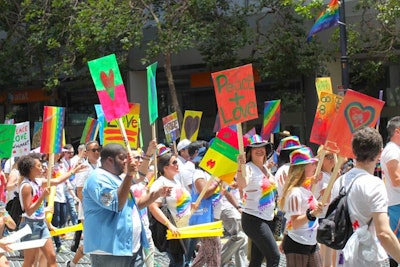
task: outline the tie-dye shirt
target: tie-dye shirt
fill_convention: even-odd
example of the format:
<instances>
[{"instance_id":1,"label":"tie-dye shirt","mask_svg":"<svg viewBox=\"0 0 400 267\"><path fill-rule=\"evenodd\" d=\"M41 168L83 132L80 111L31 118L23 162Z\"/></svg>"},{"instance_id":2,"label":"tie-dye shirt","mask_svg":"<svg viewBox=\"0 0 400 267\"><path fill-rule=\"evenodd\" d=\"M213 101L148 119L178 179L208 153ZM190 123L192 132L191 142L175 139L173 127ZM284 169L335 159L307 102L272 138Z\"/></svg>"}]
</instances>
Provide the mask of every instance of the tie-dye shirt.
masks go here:
<instances>
[{"instance_id":1,"label":"tie-dye shirt","mask_svg":"<svg viewBox=\"0 0 400 267\"><path fill-rule=\"evenodd\" d=\"M313 221L309 221L305 224L294 230L292 226L291 216L298 215L305 215L308 208L313 209L317 206L317 201L313 195L312 192L303 187L294 187L288 195L287 195L285 204L284 209L286 213L285 216L287 218L286 229L289 237L295 241L301 244L308 245L314 245L317 243L316 238L318 224L318 220Z\"/></svg>"},{"instance_id":2,"label":"tie-dye shirt","mask_svg":"<svg viewBox=\"0 0 400 267\"><path fill-rule=\"evenodd\" d=\"M152 185L150 191L152 192L156 191L163 186L167 186L172 187L171 195L166 198L167 205L178 227L183 227L189 225L190 212L191 206L191 196L189 192L182 186L180 182L175 179L171 180L161 175ZM162 204L162 196L155 201Z\"/></svg>"},{"instance_id":3,"label":"tie-dye shirt","mask_svg":"<svg viewBox=\"0 0 400 267\"><path fill-rule=\"evenodd\" d=\"M274 215L275 202L276 190L276 184L271 174L269 178L265 176L264 172L251 162L246 163L246 174L249 180L248 185L243 189L244 193L244 208L243 212L260 218L269 221L273 219Z\"/></svg>"},{"instance_id":4,"label":"tie-dye shirt","mask_svg":"<svg viewBox=\"0 0 400 267\"><path fill-rule=\"evenodd\" d=\"M30 181L29 179L25 178L23 182L21 184L19 191L20 196L22 196L21 192L23 187L29 185L27 184L31 185L32 189L32 203L34 203L38 200L42 193L40 189L40 188L42 184L42 180L40 179L36 179L35 182ZM37 210L35 211L29 216L24 212L22 216L27 218L40 220L45 218L45 209L43 201L42 202ZM23 201L21 197L20 201L22 209L25 210L24 206L23 205Z\"/></svg>"}]
</instances>

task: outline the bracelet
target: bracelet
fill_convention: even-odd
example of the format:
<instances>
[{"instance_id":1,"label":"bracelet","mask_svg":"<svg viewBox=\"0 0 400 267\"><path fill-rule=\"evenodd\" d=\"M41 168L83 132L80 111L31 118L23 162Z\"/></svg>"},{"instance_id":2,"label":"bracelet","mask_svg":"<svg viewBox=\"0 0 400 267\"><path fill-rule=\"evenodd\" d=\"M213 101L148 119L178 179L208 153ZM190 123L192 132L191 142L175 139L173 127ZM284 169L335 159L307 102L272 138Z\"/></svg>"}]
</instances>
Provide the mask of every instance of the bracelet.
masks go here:
<instances>
[{"instance_id":1,"label":"bracelet","mask_svg":"<svg viewBox=\"0 0 400 267\"><path fill-rule=\"evenodd\" d=\"M164 222L164 224L167 228L169 224L170 223L168 219Z\"/></svg>"},{"instance_id":2,"label":"bracelet","mask_svg":"<svg viewBox=\"0 0 400 267\"><path fill-rule=\"evenodd\" d=\"M311 209L307 209L306 214L308 220L311 221L315 221L317 218L315 216L311 215Z\"/></svg>"},{"instance_id":3,"label":"bracelet","mask_svg":"<svg viewBox=\"0 0 400 267\"><path fill-rule=\"evenodd\" d=\"M74 171L70 171L70 176L76 175L75 174L75 172Z\"/></svg>"}]
</instances>

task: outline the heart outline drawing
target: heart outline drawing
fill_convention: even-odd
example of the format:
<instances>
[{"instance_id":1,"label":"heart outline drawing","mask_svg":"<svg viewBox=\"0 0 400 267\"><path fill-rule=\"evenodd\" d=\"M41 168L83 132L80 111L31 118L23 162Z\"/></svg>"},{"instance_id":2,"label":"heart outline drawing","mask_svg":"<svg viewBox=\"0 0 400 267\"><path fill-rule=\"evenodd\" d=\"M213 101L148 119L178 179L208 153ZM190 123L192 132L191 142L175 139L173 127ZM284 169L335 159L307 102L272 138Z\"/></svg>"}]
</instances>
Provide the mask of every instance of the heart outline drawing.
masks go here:
<instances>
[{"instance_id":1,"label":"heart outline drawing","mask_svg":"<svg viewBox=\"0 0 400 267\"><path fill-rule=\"evenodd\" d=\"M346 107L344 112L345 118L349 126L351 133L353 133L359 128L363 126L369 125L374 119L375 117L375 110L372 106L368 106L364 107L360 102L352 102ZM370 113L368 118L365 117L366 113Z\"/></svg>"},{"instance_id":2,"label":"heart outline drawing","mask_svg":"<svg viewBox=\"0 0 400 267\"><path fill-rule=\"evenodd\" d=\"M108 76L105 71L101 71L100 74L100 78L105 88L105 89L112 100L116 99L115 98L115 88L114 77L114 73L112 69L109 69Z\"/></svg>"},{"instance_id":3,"label":"heart outline drawing","mask_svg":"<svg viewBox=\"0 0 400 267\"><path fill-rule=\"evenodd\" d=\"M199 127L200 121L200 117L198 116L194 116L188 115L185 120L184 127L187 139L191 140L191 138L197 130Z\"/></svg>"}]
</instances>

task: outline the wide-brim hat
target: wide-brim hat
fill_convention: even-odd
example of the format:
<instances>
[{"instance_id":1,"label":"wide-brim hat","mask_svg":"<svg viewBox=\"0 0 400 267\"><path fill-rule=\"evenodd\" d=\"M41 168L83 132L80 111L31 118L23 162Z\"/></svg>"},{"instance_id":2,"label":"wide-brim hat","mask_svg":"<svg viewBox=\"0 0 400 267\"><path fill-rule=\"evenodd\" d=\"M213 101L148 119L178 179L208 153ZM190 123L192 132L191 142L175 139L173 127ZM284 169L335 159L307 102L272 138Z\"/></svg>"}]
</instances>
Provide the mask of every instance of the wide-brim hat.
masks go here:
<instances>
[{"instance_id":1,"label":"wide-brim hat","mask_svg":"<svg viewBox=\"0 0 400 267\"><path fill-rule=\"evenodd\" d=\"M262 137L256 134L248 138L248 140L249 144L246 147L246 152L247 152L252 148L265 147L267 152L266 155L267 159L271 157L273 153L273 144L267 141L262 139Z\"/></svg>"},{"instance_id":2,"label":"wide-brim hat","mask_svg":"<svg viewBox=\"0 0 400 267\"><path fill-rule=\"evenodd\" d=\"M309 147L304 147L297 149L290 153L290 164L293 165L299 165L313 163L318 162L318 158L315 158L312 151Z\"/></svg>"},{"instance_id":3,"label":"wide-brim hat","mask_svg":"<svg viewBox=\"0 0 400 267\"><path fill-rule=\"evenodd\" d=\"M171 152L171 149L163 144L158 144L156 148L156 156L159 157L163 155Z\"/></svg>"},{"instance_id":4,"label":"wide-brim hat","mask_svg":"<svg viewBox=\"0 0 400 267\"><path fill-rule=\"evenodd\" d=\"M299 138L298 136L291 136L281 139L281 140L277 149L277 151L278 153L283 150L294 150L302 147L304 146L300 143Z\"/></svg>"}]
</instances>

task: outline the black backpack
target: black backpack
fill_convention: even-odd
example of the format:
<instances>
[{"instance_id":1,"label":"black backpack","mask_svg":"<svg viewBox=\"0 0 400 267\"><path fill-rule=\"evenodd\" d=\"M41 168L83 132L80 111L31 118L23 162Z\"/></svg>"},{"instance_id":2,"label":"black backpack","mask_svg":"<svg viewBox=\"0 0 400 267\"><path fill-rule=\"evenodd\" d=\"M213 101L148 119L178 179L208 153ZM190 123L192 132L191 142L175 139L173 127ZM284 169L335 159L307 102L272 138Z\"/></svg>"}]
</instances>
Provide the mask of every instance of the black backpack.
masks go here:
<instances>
[{"instance_id":1,"label":"black backpack","mask_svg":"<svg viewBox=\"0 0 400 267\"><path fill-rule=\"evenodd\" d=\"M24 212L21 206L20 202L19 193L17 192L15 192L15 197L7 202L6 207L6 209L9 214L16 224L16 228L12 230L18 230L19 225L21 221L21 216L23 213Z\"/></svg>"},{"instance_id":2,"label":"black backpack","mask_svg":"<svg viewBox=\"0 0 400 267\"><path fill-rule=\"evenodd\" d=\"M321 221L317 230L317 239L318 243L323 244L335 250L339 250L344 248L348 240L353 233L353 228L348 209L347 197L350 190L353 184L358 177L355 177L351 183L347 191L344 185L344 182L340 189L339 194L330 204L327 211L325 218L321 220ZM344 181L345 177L342 177L343 181Z\"/></svg>"}]
</instances>

